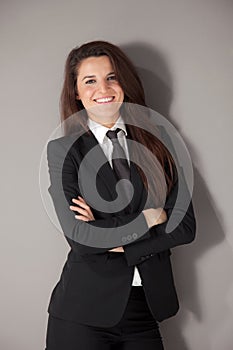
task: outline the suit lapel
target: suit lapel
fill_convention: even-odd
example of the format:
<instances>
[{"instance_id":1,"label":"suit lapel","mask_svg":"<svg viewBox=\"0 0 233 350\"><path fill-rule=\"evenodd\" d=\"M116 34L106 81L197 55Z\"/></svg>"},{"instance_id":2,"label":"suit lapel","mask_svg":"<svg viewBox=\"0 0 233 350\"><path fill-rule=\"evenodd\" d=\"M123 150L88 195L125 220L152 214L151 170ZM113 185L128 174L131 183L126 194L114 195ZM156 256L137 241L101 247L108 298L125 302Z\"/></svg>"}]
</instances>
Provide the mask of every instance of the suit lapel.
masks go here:
<instances>
[{"instance_id":1,"label":"suit lapel","mask_svg":"<svg viewBox=\"0 0 233 350\"><path fill-rule=\"evenodd\" d=\"M98 174L98 178L102 180L102 185L106 187L110 196L109 199L113 199L113 190L115 187L117 180L115 175L109 163L107 158L97 140L92 132L89 134L87 133L83 135L83 141L81 149L82 155L83 157L88 154L89 158L88 162L86 166L88 167L87 171L91 171L95 174ZM100 164L104 164L101 166L100 168ZM94 151L94 153L89 153Z\"/></svg>"},{"instance_id":2,"label":"suit lapel","mask_svg":"<svg viewBox=\"0 0 233 350\"><path fill-rule=\"evenodd\" d=\"M130 176L130 180L134 188L134 194L132 202L132 206L136 212L136 210L141 210L140 205L144 206L144 200L143 202L142 197L145 193L144 190L145 190L141 177L139 174L138 170L134 162L131 161L132 157L132 149L131 151L132 146L130 142L127 142L128 149L130 162L130 170L131 168ZM130 134L128 127L127 129L127 140L132 140L132 138Z\"/></svg>"}]
</instances>

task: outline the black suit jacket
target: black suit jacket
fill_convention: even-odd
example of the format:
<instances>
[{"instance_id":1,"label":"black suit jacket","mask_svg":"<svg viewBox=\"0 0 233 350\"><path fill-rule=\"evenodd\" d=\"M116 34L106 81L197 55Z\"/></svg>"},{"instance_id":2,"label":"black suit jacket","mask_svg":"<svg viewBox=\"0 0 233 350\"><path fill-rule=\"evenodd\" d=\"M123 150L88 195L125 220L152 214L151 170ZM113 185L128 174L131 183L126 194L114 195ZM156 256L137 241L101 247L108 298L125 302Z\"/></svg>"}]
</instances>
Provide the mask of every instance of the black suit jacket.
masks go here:
<instances>
[{"instance_id":1,"label":"black suit jacket","mask_svg":"<svg viewBox=\"0 0 233 350\"><path fill-rule=\"evenodd\" d=\"M131 205L131 212L127 214L123 210L113 214L91 208L96 221L84 222L74 218L74 212L69 209L69 205L73 204L71 200L80 194L80 184L83 180L78 178L79 167L84 157L93 147L97 146L98 158L105 161L105 165L99 169L95 169L91 163L89 171L99 170L96 180L98 190L103 198L110 201L114 199L114 190L117 180L105 156L92 132L83 134L79 139L76 134L49 141L47 148L47 154L51 185L49 189L58 218L66 238L71 248L64 266L60 279L53 290L48 308L48 312L57 317L90 325L108 327L117 324L123 315L129 296L133 278L134 266L138 268L149 307L155 319L161 321L176 314L179 307L172 271L170 259L171 253L170 249L178 245L190 243L195 238L196 224L192 203L191 201L181 223L170 233L165 233L166 223L154 226L149 230L142 212L146 199L146 192L134 163L131 164L131 181L135 190ZM178 184L177 181L165 202L165 209L169 218L177 198ZM109 246L108 236L109 232L108 228L118 228L127 224L127 232L122 231L120 238L118 230L117 242ZM91 246L85 245L85 236L89 243L94 234L98 238L98 234L102 235L100 245ZM124 244L124 253L109 253L108 250ZM104 234L101 227L105 227ZM123 244L118 244L120 239ZM106 245L102 244L105 239ZM134 224L130 226L132 220Z\"/></svg>"}]
</instances>

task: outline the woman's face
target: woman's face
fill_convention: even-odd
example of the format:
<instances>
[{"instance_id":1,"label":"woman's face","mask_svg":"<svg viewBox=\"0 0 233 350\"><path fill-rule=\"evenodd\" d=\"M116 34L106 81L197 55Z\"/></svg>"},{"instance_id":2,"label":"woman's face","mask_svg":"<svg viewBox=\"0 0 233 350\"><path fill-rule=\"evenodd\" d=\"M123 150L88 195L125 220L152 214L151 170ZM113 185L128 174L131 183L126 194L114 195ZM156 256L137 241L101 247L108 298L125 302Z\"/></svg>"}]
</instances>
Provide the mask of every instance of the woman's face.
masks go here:
<instances>
[{"instance_id":1,"label":"woman's face","mask_svg":"<svg viewBox=\"0 0 233 350\"><path fill-rule=\"evenodd\" d=\"M106 126L111 127L119 117L119 110L124 98L124 93L116 78L112 65L108 56L102 56L98 57L90 57L83 60L78 68L77 81L77 90L78 92L77 99L81 101L84 107L87 111L89 117L97 122Z\"/></svg>"}]
</instances>

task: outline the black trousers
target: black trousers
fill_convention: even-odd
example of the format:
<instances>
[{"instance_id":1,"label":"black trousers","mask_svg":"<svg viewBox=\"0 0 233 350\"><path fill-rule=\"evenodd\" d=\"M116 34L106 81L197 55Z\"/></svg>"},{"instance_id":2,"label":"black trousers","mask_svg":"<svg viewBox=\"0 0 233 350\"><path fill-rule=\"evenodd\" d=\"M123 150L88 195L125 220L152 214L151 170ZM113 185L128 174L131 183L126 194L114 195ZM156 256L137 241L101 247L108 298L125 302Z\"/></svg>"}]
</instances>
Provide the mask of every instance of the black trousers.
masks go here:
<instances>
[{"instance_id":1,"label":"black trousers","mask_svg":"<svg viewBox=\"0 0 233 350\"><path fill-rule=\"evenodd\" d=\"M123 316L119 323L115 326L106 328L104 327L90 326L64 320L49 315L46 340L46 350L162 350L164 349L158 323L153 317L148 307L142 287L133 286L130 295L128 303Z\"/></svg>"}]
</instances>

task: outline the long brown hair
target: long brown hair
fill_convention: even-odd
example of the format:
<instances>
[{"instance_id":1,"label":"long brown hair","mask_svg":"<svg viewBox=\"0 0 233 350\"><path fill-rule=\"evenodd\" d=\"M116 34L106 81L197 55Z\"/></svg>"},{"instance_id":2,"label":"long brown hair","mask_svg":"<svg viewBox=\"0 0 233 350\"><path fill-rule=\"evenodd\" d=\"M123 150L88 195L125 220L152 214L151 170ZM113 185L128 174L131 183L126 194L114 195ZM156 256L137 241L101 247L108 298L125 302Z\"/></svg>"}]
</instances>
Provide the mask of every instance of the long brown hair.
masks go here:
<instances>
[{"instance_id":1,"label":"long brown hair","mask_svg":"<svg viewBox=\"0 0 233 350\"><path fill-rule=\"evenodd\" d=\"M127 128L132 139L138 142L139 145L143 145L147 149L152 152L152 157L142 154L140 146L137 150L137 144L132 151L134 155L133 158L137 167L145 188L148 189L148 183L144 172L151 175L150 184L150 195L155 205L159 206L162 201L164 189L164 180L162 182L157 163L153 157L154 154L163 171L163 179L165 178L167 188L166 193L170 192L176 179L177 174L174 161L169 151L159 139L154 134L158 133L158 129L155 130L155 126L150 120L147 112L147 108L143 109L144 113L140 112L140 119L143 118L143 124L148 126L146 130L142 127L137 127L136 113L137 105L146 107L144 90L136 69L131 61L118 46L105 41L92 41L75 48L70 52L66 60L64 82L60 101L61 115L61 121L63 122L72 115L84 109L82 102L76 99L77 91L77 75L80 64L83 60L89 57L97 57L105 55L109 57L116 77L120 85L124 92L124 102L121 108L121 114L123 118L127 115L127 120L130 122ZM79 123L88 133L87 120L87 114L83 113L79 113ZM143 172L138 164L143 164ZM69 133L69 129L65 129L65 134ZM154 131L152 135L148 130Z\"/></svg>"}]
</instances>

